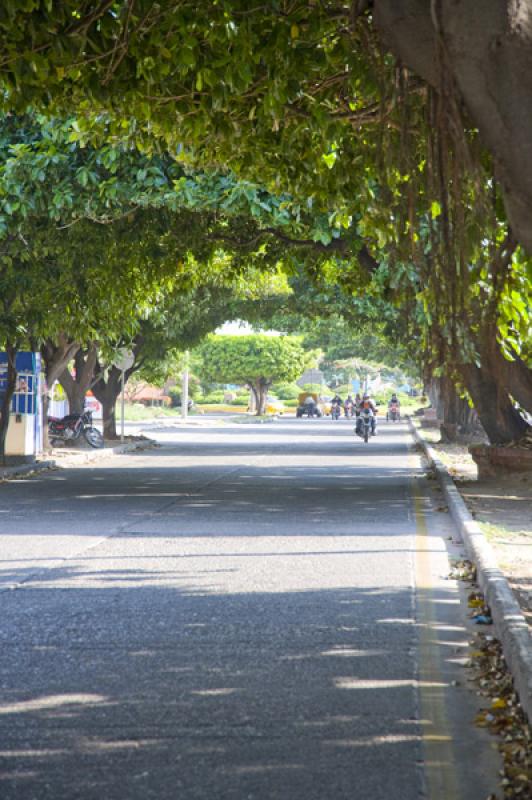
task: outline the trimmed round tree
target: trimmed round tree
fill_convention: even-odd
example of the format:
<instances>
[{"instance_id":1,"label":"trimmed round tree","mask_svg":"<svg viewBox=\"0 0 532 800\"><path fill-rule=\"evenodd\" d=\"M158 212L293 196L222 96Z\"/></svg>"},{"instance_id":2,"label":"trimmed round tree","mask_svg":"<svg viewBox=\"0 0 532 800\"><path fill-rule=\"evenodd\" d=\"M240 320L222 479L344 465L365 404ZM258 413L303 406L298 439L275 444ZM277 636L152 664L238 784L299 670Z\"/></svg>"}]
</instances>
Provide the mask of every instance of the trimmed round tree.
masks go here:
<instances>
[{"instance_id":1,"label":"trimmed round tree","mask_svg":"<svg viewBox=\"0 0 532 800\"><path fill-rule=\"evenodd\" d=\"M268 390L273 382L285 382L295 380L315 359L315 355L304 350L299 337L254 334L250 335L211 335L200 348L203 363L202 374L210 381L218 383L246 384L254 395L257 415L264 415Z\"/></svg>"}]
</instances>

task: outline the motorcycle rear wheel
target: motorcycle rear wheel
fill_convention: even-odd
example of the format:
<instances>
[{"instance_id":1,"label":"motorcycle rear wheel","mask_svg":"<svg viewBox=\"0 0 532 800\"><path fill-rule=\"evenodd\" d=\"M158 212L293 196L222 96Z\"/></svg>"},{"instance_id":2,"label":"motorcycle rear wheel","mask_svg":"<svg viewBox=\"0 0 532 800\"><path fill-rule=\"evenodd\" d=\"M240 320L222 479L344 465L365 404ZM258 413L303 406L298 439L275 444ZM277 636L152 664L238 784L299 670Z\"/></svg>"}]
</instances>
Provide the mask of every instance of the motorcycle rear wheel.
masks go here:
<instances>
[{"instance_id":1,"label":"motorcycle rear wheel","mask_svg":"<svg viewBox=\"0 0 532 800\"><path fill-rule=\"evenodd\" d=\"M94 448L102 448L104 445L104 439L100 431L93 427L89 427L84 429L83 433L86 440L88 444Z\"/></svg>"}]
</instances>

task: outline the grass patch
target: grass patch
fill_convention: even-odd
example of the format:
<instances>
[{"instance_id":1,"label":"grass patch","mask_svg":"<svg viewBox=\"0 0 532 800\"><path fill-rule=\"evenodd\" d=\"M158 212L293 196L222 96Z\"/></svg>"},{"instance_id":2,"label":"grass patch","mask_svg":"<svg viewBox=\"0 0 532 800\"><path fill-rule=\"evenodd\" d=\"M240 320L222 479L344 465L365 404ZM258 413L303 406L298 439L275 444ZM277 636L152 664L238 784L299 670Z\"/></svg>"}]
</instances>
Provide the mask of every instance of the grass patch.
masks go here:
<instances>
[{"instance_id":1,"label":"grass patch","mask_svg":"<svg viewBox=\"0 0 532 800\"><path fill-rule=\"evenodd\" d=\"M222 404L224 403L217 404L213 404L207 403L205 404L199 404L197 407L200 412L202 411L207 413L212 412L231 412L236 414L245 413L247 412L247 405L242 405Z\"/></svg>"},{"instance_id":2,"label":"grass patch","mask_svg":"<svg viewBox=\"0 0 532 800\"><path fill-rule=\"evenodd\" d=\"M164 417L172 418L181 417L181 409L175 408L145 406L134 404L136 405L126 405L124 415L126 421L138 421ZM120 418L120 410L117 406L117 425Z\"/></svg>"},{"instance_id":3,"label":"grass patch","mask_svg":"<svg viewBox=\"0 0 532 800\"><path fill-rule=\"evenodd\" d=\"M488 540L493 541L504 539L522 538L523 537L532 538L532 530L513 530L500 525L496 525L492 523L482 522L478 521L482 531Z\"/></svg>"},{"instance_id":4,"label":"grass patch","mask_svg":"<svg viewBox=\"0 0 532 800\"><path fill-rule=\"evenodd\" d=\"M232 418L228 421L240 424L249 424L266 423L270 423L274 422L277 418L271 415L261 416L255 416L257 415L250 416L246 415L244 416L238 416Z\"/></svg>"}]
</instances>

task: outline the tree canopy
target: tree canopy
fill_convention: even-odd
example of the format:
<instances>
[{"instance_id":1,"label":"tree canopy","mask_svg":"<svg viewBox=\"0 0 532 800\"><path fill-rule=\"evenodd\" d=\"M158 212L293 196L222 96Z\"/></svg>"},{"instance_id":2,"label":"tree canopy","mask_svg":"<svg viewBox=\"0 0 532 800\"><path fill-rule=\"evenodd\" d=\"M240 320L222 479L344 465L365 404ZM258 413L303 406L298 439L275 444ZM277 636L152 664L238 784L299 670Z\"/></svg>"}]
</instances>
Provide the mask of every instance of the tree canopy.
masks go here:
<instances>
[{"instance_id":1,"label":"tree canopy","mask_svg":"<svg viewBox=\"0 0 532 800\"><path fill-rule=\"evenodd\" d=\"M257 414L264 414L268 389L273 382L292 381L301 375L305 368L315 361L315 355L304 350L298 337L288 336L270 336L262 334L238 336L222 335L210 336L202 346L200 352L202 361L201 374L213 382L222 383L246 384L255 396Z\"/></svg>"},{"instance_id":2,"label":"tree canopy","mask_svg":"<svg viewBox=\"0 0 532 800\"><path fill-rule=\"evenodd\" d=\"M0 63L3 108L22 114L31 106L49 115L76 114L68 123L68 141L75 152L72 177L92 195L79 209L61 185L64 163L49 159L60 189L45 202L69 224L127 214L136 218L163 209L168 214L201 211L204 216L203 255L221 245L232 252L235 271L251 259L265 268L280 259L290 263L294 246L319 290L333 273L344 293L370 294L373 301L398 308L400 326L423 361L428 380L443 370L472 398L493 441L511 441L523 434L523 420L513 409L514 399L531 408L530 347L530 304L532 229L532 172L518 154L529 153L532 110L529 28L519 22L524 11L508 0L485 0L481 26L466 5L443 0L435 8L421 0L380 0L339 3L270 2L252 10L244 0L165 0L155 5L148 0L22 4L7 0L0 13L3 48ZM9 169L24 169L24 142L15 145ZM17 211L17 197L10 194L3 212ZM92 149L88 164L82 164L86 148ZM62 127L53 121L51 139Z\"/></svg>"}]
</instances>

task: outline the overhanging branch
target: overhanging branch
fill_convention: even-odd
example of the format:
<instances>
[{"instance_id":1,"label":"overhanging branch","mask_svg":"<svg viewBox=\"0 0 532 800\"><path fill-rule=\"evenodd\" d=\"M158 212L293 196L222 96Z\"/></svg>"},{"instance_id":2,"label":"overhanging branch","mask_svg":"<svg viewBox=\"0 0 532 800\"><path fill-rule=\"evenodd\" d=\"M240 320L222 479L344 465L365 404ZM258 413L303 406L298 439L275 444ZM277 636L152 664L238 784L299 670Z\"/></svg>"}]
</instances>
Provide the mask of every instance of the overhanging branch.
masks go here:
<instances>
[{"instance_id":1,"label":"overhanging branch","mask_svg":"<svg viewBox=\"0 0 532 800\"><path fill-rule=\"evenodd\" d=\"M262 228L255 236L245 240L221 233L208 235L207 238L213 241L219 240L237 247L247 248L257 245L265 235L271 235L291 246L298 247L306 247L320 252L331 253L338 253L345 256L350 256L350 245L349 240L341 239L334 239L327 244L311 239L304 239L294 238L273 227ZM371 254L365 244L357 250L351 252L353 256L357 258L361 266L370 274L375 273L379 266L378 262Z\"/></svg>"}]
</instances>

